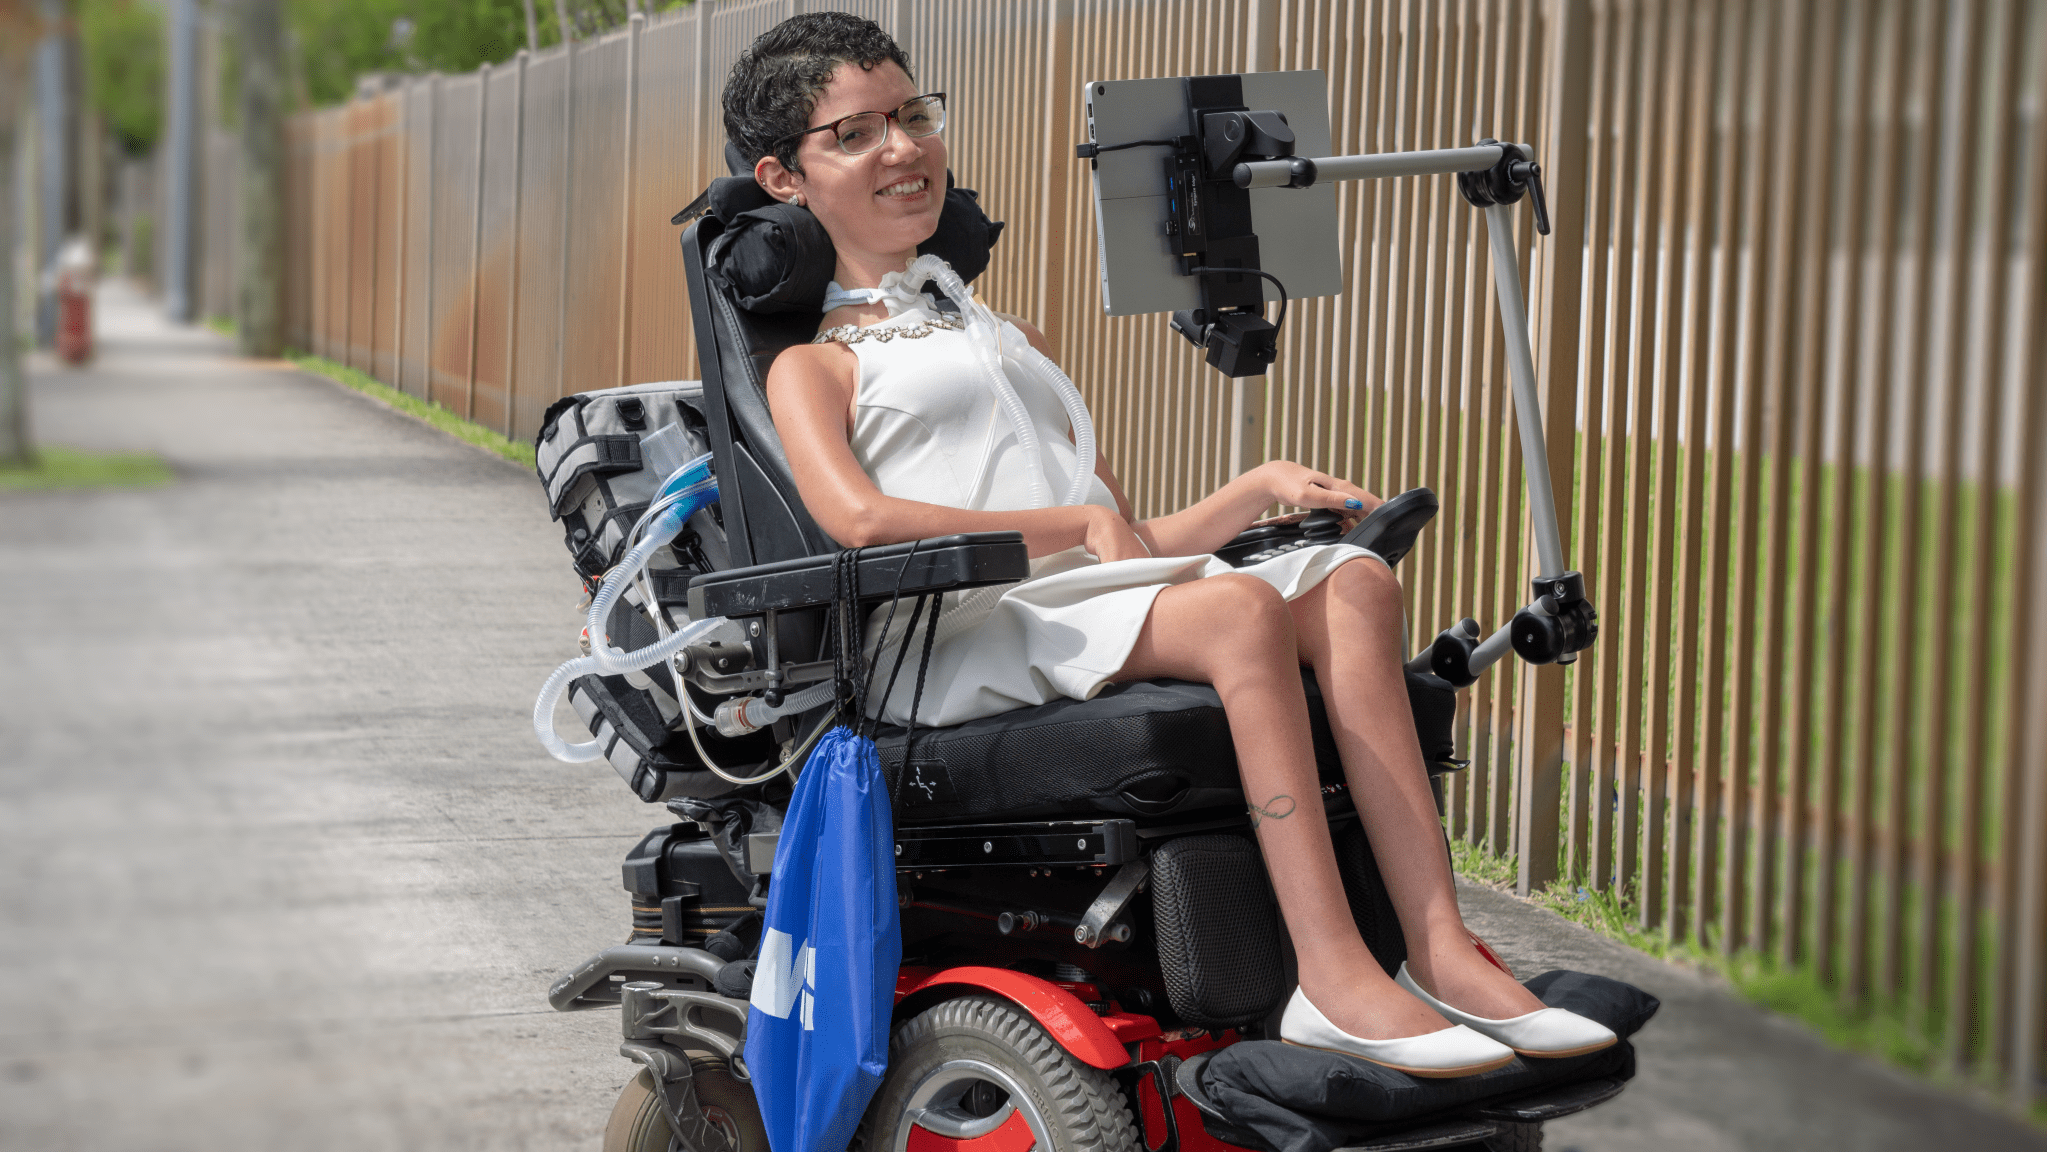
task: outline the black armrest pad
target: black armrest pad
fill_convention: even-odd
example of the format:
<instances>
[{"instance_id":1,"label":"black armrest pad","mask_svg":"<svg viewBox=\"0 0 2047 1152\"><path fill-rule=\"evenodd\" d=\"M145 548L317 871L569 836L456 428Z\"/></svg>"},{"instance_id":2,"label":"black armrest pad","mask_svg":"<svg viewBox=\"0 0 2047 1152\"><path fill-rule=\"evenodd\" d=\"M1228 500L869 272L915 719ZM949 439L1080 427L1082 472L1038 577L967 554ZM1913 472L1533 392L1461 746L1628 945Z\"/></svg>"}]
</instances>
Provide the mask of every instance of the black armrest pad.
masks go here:
<instances>
[{"instance_id":1,"label":"black armrest pad","mask_svg":"<svg viewBox=\"0 0 2047 1152\"><path fill-rule=\"evenodd\" d=\"M899 589L904 596L1013 582L1028 576L1029 558L1020 533L1009 531L959 534L862 550L858 565L862 601L886 600ZM688 591L689 612L693 620L719 616L746 617L768 612L822 606L832 599L835 556L828 554L704 574L693 578Z\"/></svg>"}]
</instances>

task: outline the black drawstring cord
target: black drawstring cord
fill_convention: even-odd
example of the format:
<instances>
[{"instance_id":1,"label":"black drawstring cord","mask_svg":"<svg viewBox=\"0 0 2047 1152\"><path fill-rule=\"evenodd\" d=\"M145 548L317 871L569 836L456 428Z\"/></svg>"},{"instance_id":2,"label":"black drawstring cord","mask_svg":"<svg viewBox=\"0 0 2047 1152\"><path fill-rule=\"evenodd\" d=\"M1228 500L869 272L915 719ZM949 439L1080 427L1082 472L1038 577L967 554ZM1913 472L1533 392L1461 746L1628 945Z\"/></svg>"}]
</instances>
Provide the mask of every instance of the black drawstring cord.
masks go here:
<instances>
[{"instance_id":1,"label":"black drawstring cord","mask_svg":"<svg viewBox=\"0 0 2047 1152\"><path fill-rule=\"evenodd\" d=\"M938 628L939 616L943 601L943 592L935 595L932 615L926 632L905 739L904 764L905 769L909 768L914 745L917 716Z\"/></svg>"},{"instance_id":2,"label":"black drawstring cord","mask_svg":"<svg viewBox=\"0 0 2047 1152\"><path fill-rule=\"evenodd\" d=\"M881 701L881 709L884 713L887 702L891 699L911 641L914 637L929 596L919 595L917 599L904 636L897 645L898 651ZM879 719L869 719L867 734L871 737ZM886 644L889 624L885 623L880 644ZM878 644L877 656L881 650ZM891 618L894 613L891 606Z\"/></svg>"}]
</instances>

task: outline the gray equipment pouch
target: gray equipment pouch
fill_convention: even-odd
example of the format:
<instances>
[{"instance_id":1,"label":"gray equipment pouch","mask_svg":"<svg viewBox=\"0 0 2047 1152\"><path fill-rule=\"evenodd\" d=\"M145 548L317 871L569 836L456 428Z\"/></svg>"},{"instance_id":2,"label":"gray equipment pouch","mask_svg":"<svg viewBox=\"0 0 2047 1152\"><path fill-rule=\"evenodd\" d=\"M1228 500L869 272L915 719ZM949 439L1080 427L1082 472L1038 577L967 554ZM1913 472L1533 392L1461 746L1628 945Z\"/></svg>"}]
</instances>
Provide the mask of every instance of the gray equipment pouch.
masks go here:
<instances>
[{"instance_id":1,"label":"gray equipment pouch","mask_svg":"<svg viewBox=\"0 0 2047 1152\"><path fill-rule=\"evenodd\" d=\"M643 384L578 394L557 402L547 410L536 443L536 470L547 492L552 518L564 525L565 543L587 588L593 590L605 572L622 558L628 535L663 479L643 467L641 440L671 422L683 432L691 457L709 450L700 381L681 381ZM722 525L715 507L696 514L671 546L656 554L649 573L682 567L693 573L730 566ZM627 596L638 599L637 588Z\"/></svg>"},{"instance_id":2,"label":"gray equipment pouch","mask_svg":"<svg viewBox=\"0 0 2047 1152\"><path fill-rule=\"evenodd\" d=\"M657 382L583 393L561 399L547 409L536 442L536 470L546 491L551 517L563 525L564 541L587 592L594 592L606 572L623 558L630 533L664 478L646 467L641 441L665 426L676 425L687 445L685 460L709 451L701 383L697 381ZM604 741L607 759L642 799L651 803L677 794L715 795L729 788L699 766L692 751L680 754L673 742L688 743L685 712L668 669L657 667L620 677L585 676L572 685L568 696L594 736ZM671 544L656 551L642 578L627 587L607 627L614 644L630 650L656 639L656 611L669 632L688 624L685 593L692 575L731 566L721 519L716 504L695 514Z\"/></svg>"}]
</instances>

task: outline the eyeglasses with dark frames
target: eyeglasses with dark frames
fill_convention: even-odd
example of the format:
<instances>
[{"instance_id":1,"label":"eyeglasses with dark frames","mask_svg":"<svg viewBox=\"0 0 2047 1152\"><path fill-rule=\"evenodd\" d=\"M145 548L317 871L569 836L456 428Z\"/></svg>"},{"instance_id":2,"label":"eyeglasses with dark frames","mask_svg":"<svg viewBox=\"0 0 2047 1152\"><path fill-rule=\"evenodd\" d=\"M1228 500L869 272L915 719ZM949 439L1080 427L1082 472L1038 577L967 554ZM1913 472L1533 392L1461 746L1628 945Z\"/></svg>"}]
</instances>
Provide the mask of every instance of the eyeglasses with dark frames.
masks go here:
<instances>
[{"instance_id":1,"label":"eyeglasses with dark frames","mask_svg":"<svg viewBox=\"0 0 2047 1152\"><path fill-rule=\"evenodd\" d=\"M917 95L893 111L856 113L819 126L786 136L776 141L774 147L813 133L831 132L840 150L849 155L861 155L886 145L892 120L909 137L927 137L942 131L945 124L945 92Z\"/></svg>"}]
</instances>

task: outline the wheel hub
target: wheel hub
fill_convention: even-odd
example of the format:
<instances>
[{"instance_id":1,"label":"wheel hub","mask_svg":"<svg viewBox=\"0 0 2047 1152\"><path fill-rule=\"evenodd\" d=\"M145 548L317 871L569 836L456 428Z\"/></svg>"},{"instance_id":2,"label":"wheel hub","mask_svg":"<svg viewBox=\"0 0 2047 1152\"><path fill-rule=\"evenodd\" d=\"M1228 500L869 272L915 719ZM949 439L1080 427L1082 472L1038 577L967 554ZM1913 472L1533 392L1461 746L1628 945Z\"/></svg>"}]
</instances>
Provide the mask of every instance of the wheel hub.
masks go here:
<instances>
[{"instance_id":1,"label":"wheel hub","mask_svg":"<svg viewBox=\"0 0 2047 1152\"><path fill-rule=\"evenodd\" d=\"M1016 1082L1002 1070L977 1060L952 1060L932 1070L913 1088L889 1146L895 1152L1030 1152L1034 1149L1048 1149L1047 1125Z\"/></svg>"}]
</instances>

